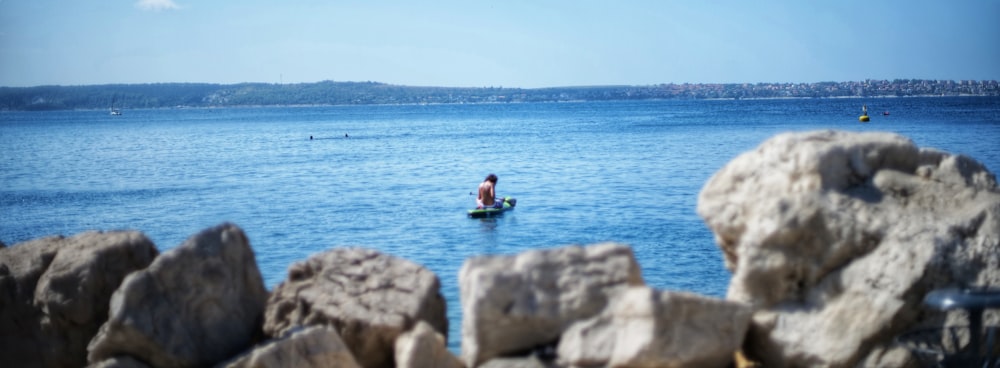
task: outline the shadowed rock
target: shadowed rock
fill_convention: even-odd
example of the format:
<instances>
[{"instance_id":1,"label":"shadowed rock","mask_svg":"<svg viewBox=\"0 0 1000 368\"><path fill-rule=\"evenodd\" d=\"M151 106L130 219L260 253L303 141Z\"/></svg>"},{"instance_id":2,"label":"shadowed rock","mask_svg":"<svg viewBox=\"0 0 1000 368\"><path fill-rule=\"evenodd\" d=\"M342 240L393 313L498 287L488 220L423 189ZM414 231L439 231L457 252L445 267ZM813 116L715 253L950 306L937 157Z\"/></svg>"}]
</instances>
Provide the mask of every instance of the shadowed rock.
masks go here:
<instances>
[{"instance_id":1,"label":"shadowed rock","mask_svg":"<svg viewBox=\"0 0 1000 368\"><path fill-rule=\"evenodd\" d=\"M412 262L371 250L358 248L339 248L315 255L290 267L288 278L276 288L268 302L264 330L270 336L280 336L291 329L303 326L326 325L335 327L362 367L393 367L395 339L420 321L424 321L443 335L448 332L444 298L440 293L440 284L437 276L425 268Z\"/></svg>"},{"instance_id":2,"label":"shadowed rock","mask_svg":"<svg viewBox=\"0 0 1000 368\"><path fill-rule=\"evenodd\" d=\"M87 344L107 317L110 298L127 274L148 266L157 255L157 250L150 240L140 233L132 231L114 232L88 232L69 237L47 237L0 249L0 365L24 367L78 367L86 364Z\"/></svg>"},{"instance_id":3,"label":"shadowed rock","mask_svg":"<svg viewBox=\"0 0 1000 368\"><path fill-rule=\"evenodd\" d=\"M467 366L474 366L496 357L523 352L542 345L553 345L565 329L575 321L588 318L601 312L611 298L628 288L643 284L639 268L629 247L610 242L586 247L576 246L545 250L533 250L514 256L485 256L470 258L464 263L460 273L461 298L463 310L462 339L462 356Z\"/></svg>"},{"instance_id":4,"label":"shadowed rock","mask_svg":"<svg viewBox=\"0 0 1000 368\"><path fill-rule=\"evenodd\" d=\"M917 147L910 140L895 134L825 131L779 135L731 161L709 180L699 196L698 212L713 231L733 275L726 298L753 304L756 308L745 351L769 366L852 366L862 361L874 366L897 366L905 363L899 354L885 354L883 359L866 357L891 349L893 337L930 317L921 300L930 289L948 286L999 286L1000 278L1000 199L994 175L970 158Z\"/></svg>"},{"instance_id":5,"label":"shadowed rock","mask_svg":"<svg viewBox=\"0 0 1000 368\"><path fill-rule=\"evenodd\" d=\"M112 297L109 318L90 344L88 359L93 363L120 355L130 355L155 367L188 367L212 365L233 356L249 347L258 336L267 295L253 252L243 231L235 225L224 224L196 234L179 246L160 255L147 269L131 274Z\"/></svg>"}]
</instances>

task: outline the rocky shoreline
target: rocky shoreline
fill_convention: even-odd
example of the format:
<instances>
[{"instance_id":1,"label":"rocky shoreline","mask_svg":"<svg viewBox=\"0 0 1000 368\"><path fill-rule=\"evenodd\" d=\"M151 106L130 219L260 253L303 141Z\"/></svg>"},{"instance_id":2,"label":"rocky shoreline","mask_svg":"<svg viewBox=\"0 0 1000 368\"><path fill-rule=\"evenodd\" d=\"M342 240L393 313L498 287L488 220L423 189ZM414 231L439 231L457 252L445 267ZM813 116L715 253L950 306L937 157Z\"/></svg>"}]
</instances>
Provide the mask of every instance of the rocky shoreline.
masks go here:
<instances>
[{"instance_id":1,"label":"rocky shoreline","mask_svg":"<svg viewBox=\"0 0 1000 368\"><path fill-rule=\"evenodd\" d=\"M473 257L465 261L459 275L463 336L449 336L440 279L429 270L411 261L365 248L332 248L290 265L287 278L271 291L266 290L248 238L236 224L226 223L205 230L163 254L139 231L88 232L66 237L47 237L0 248L0 366L37 367L605 367L715 367L760 365L774 367L920 366L922 357L907 349L900 337L914 329L960 326L968 323L962 311L940 312L923 304L926 293L944 287L1000 288L1000 195L995 176L972 158L915 146L910 140L896 134L822 131L780 134L730 162L708 181L699 196L698 212L712 230L732 276L726 299L646 287L630 246L612 243L535 250L513 255ZM461 357L445 349L448 338L461 340ZM986 325L1000 325L1000 315L990 312L984 318Z\"/></svg>"}]
</instances>

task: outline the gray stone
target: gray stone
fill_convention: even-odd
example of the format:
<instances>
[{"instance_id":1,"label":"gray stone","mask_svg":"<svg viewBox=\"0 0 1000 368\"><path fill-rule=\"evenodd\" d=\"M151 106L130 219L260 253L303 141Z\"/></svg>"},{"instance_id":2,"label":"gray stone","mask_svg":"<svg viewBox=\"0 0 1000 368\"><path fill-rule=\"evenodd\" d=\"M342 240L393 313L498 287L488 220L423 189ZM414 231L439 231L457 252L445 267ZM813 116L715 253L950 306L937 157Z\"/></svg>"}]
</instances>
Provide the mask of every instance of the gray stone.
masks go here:
<instances>
[{"instance_id":1,"label":"gray stone","mask_svg":"<svg viewBox=\"0 0 1000 368\"><path fill-rule=\"evenodd\" d=\"M268 302L264 330L269 336L280 336L290 329L313 325L327 325L335 327L362 367L393 367L395 343L398 336L414 327L418 321L425 321L438 332L446 336L447 324L444 299L440 292L440 284L437 276L427 269L412 262L372 250L357 248L339 248L320 253L290 266L288 279L277 286Z\"/></svg>"},{"instance_id":2,"label":"gray stone","mask_svg":"<svg viewBox=\"0 0 1000 368\"><path fill-rule=\"evenodd\" d=\"M328 326L311 326L291 333L286 337L274 340L256 348L242 356L219 367L232 368L281 368L285 367L308 368L340 367L349 368L360 367L351 353L335 330Z\"/></svg>"},{"instance_id":3,"label":"gray stone","mask_svg":"<svg viewBox=\"0 0 1000 368\"><path fill-rule=\"evenodd\" d=\"M922 304L923 296L932 289L950 286L969 287L1000 286L1000 197L994 175L970 158L917 147L910 140L895 134L826 131L781 134L731 161L707 182L699 197L698 211L712 230L733 274L726 298L752 304L757 308L747 339L746 353L769 366L847 366L874 361L866 355L889 350L895 336L924 322L935 315ZM877 361L887 365L903 364L896 352Z\"/></svg>"},{"instance_id":4,"label":"gray stone","mask_svg":"<svg viewBox=\"0 0 1000 368\"><path fill-rule=\"evenodd\" d=\"M129 275L112 297L109 319L89 345L89 361L96 362L120 355L129 355L156 367L187 367L212 365L229 358L249 347L259 335L267 293L246 235L240 228L232 224L224 224L200 232L177 247L161 254L147 269Z\"/></svg>"},{"instance_id":5,"label":"gray stone","mask_svg":"<svg viewBox=\"0 0 1000 368\"><path fill-rule=\"evenodd\" d=\"M555 368L560 366L552 362L543 361L534 356L525 356L521 357L500 357L491 359L478 366L478 368Z\"/></svg>"},{"instance_id":6,"label":"gray stone","mask_svg":"<svg viewBox=\"0 0 1000 368\"><path fill-rule=\"evenodd\" d=\"M88 368L149 368L150 366L130 356L117 356L89 365Z\"/></svg>"},{"instance_id":7,"label":"gray stone","mask_svg":"<svg viewBox=\"0 0 1000 368\"><path fill-rule=\"evenodd\" d=\"M588 367L599 367L608 366L615 349L618 337L621 321L616 321L613 311L613 306L609 306L604 312L591 318L574 323L561 335L557 348L557 357L561 365ZM611 302L614 306L620 298ZM651 320L650 326L654 325Z\"/></svg>"},{"instance_id":8,"label":"gray stone","mask_svg":"<svg viewBox=\"0 0 1000 368\"><path fill-rule=\"evenodd\" d=\"M141 233L132 231L103 232L88 232L69 237L47 237L0 249L0 365L27 367L78 367L86 364L87 345L107 317L111 296L128 274L148 266L158 254L152 242Z\"/></svg>"},{"instance_id":9,"label":"gray stone","mask_svg":"<svg viewBox=\"0 0 1000 368\"><path fill-rule=\"evenodd\" d=\"M519 353L544 345L554 345L563 331L576 321L594 316L602 311L610 299L631 286L643 285L640 270L630 247L618 244L605 243L585 247L575 246L543 250L533 250L514 256L487 256L470 258L464 263L460 273L460 286L463 311L462 338L462 356L467 366L474 366L496 357Z\"/></svg>"},{"instance_id":10,"label":"gray stone","mask_svg":"<svg viewBox=\"0 0 1000 368\"><path fill-rule=\"evenodd\" d=\"M731 363L734 355L740 347L749 324L752 310L749 305L721 300L689 293L657 291L647 287L634 287L615 299L600 316L574 324L563 334L558 347L559 363L572 366L659 367L724 367Z\"/></svg>"},{"instance_id":11,"label":"gray stone","mask_svg":"<svg viewBox=\"0 0 1000 368\"><path fill-rule=\"evenodd\" d=\"M401 335L396 342L395 350L396 368L460 368L465 366L459 359L447 350L443 336L425 322L420 321L413 329Z\"/></svg>"}]
</instances>

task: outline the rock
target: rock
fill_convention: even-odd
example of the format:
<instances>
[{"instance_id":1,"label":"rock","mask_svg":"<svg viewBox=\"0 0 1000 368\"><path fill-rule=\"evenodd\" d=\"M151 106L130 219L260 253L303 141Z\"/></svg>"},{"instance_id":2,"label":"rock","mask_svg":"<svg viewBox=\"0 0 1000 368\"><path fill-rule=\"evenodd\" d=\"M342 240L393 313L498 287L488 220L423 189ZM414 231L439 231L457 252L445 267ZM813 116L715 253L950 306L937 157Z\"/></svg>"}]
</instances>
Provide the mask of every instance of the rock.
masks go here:
<instances>
[{"instance_id":1,"label":"rock","mask_svg":"<svg viewBox=\"0 0 1000 368\"><path fill-rule=\"evenodd\" d=\"M300 368L317 367L340 367L347 368L360 367L351 353L335 330L328 326L311 326L297 331L293 331L286 337L271 341L222 366L226 368L271 368L294 367Z\"/></svg>"},{"instance_id":2,"label":"rock","mask_svg":"<svg viewBox=\"0 0 1000 368\"><path fill-rule=\"evenodd\" d=\"M372 250L357 248L339 248L320 253L290 266L288 279L277 286L267 304L264 332L270 336L280 336L289 330L303 326L326 325L335 327L362 367L393 367L396 338L413 327L418 321L425 321L438 332L446 336L447 324L444 299L440 292L440 283L436 275L420 265Z\"/></svg>"},{"instance_id":3,"label":"rock","mask_svg":"<svg viewBox=\"0 0 1000 368\"><path fill-rule=\"evenodd\" d=\"M156 367L187 367L212 365L229 358L249 347L259 335L267 293L252 250L243 231L234 224L223 224L196 234L177 247L162 254L146 269L129 275L112 297L109 318L88 347L90 362L97 362L119 355L129 355Z\"/></svg>"},{"instance_id":4,"label":"rock","mask_svg":"<svg viewBox=\"0 0 1000 368\"><path fill-rule=\"evenodd\" d=\"M1000 196L994 175L970 158L917 147L909 140L896 134L825 131L781 134L733 160L708 180L699 197L698 212L711 228L733 274L726 298L749 303L756 308L744 352L767 366L850 366L873 359L865 357L871 352L887 351L894 337L934 316L922 303L923 296L932 289L948 286L1000 286ZM903 358L880 358L880 365L897 366Z\"/></svg>"},{"instance_id":5,"label":"rock","mask_svg":"<svg viewBox=\"0 0 1000 368\"><path fill-rule=\"evenodd\" d=\"M549 362L538 359L536 356L526 356L522 357L503 357L493 358L478 366L478 368L555 368L559 366Z\"/></svg>"},{"instance_id":6,"label":"rock","mask_svg":"<svg viewBox=\"0 0 1000 368\"><path fill-rule=\"evenodd\" d=\"M563 331L576 321L594 316L602 311L610 299L629 287L643 284L639 267L630 248L621 244L605 243L586 247L572 246L555 249L529 251L515 256L488 256L469 258L460 270L460 286L463 311L462 335L462 356L467 366L473 367L492 358L525 352L540 346L554 345Z\"/></svg>"},{"instance_id":7,"label":"rock","mask_svg":"<svg viewBox=\"0 0 1000 368\"><path fill-rule=\"evenodd\" d=\"M116 356L88 366L88 368L148 368L150 366L130 356Z\"/></svg>"},{"instance_id":8,"label":"rock","mask_svg":"<svg viewBox=\"0 0 1000 368\"><path fill-rule=\"evenodd\" d=\"M413 329L401 335L396 341L395 352L396 368L459 368L464 367L461 361L447 350L443 336L424 321L420 321Z\"/></svg>"},{"instance_id":9,"label":"rock","mask_svg":"<svg viewBox=\"0 0 1000 368\"><path fill-rule=\"evenodd\" d=\"M728 366L741 345L750 321L751 309L749 305L721 300L689 293L657 291L647 287L633 287L612 302L600 316L574 324L563 334L558 347L559 363L574 366L682 367L721 367Z\"/></svg>"},{"instance_id":10,"label":"rock","mask_svg":"<svg viewBox=\"0 0 1000 368\"><path fill-rule=\"evenodd\" d=\"M0 249L0 356L3 362L14 363L20 367L78 367L86 364L87 344L107 317L110 297L128 274L148 266L158 254L152 242L141 233L132 231L111 232L88 232L69 237L47 237Z\"/></svg>"},{"instance_id":11,"label":"rock","mask_svg":"<svg viewBox=\"0 0 1000 368\"><path fill-rule=\"evenodd\" d=\"M557 355L560 365L586 367L608 366L615 349L620 330L625 328L623 321L616 321L614 313L615 306L609 306L604 312L594 317L574 323L561 335L557 348ZM647 321L650 328L655 324L651 321ZM611 303L616 304L619 299L615 299Z\"/></svg>"}]
</instances>

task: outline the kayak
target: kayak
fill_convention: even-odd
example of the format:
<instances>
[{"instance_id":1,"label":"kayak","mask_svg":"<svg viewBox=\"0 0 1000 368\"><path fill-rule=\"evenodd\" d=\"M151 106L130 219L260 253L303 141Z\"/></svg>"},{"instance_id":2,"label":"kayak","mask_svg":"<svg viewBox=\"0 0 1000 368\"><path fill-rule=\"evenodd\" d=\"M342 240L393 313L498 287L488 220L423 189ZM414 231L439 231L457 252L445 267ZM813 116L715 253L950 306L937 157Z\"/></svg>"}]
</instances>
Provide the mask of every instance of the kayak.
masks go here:
<instances>
[{"instance_id":1,"label":"kayak","mask_svg":"<svg viewBox=\"0 0 1000 368\"><path fill-rule=\"evenodd\" d=\"M516 199L509 197L505 197L503 200L503 204L501 208L480 208L468 210L468 216L471 218L486 218L498 216L508 211L513 210L516 205Z\"/></svg>"},{"instance_id":2,"label":"kayak","mask_svg":"<svg viewBox=\"0 0 1000 368\"><path fill-rule=\"evenodd\" d=\"M500 208L480 208L468 210L468 216L471 218L486 218L498 216L508 211L513 210L516 205L516 199L509 197L505 197L503 200L503 206Z\"/></svg>"}]
</instances>

